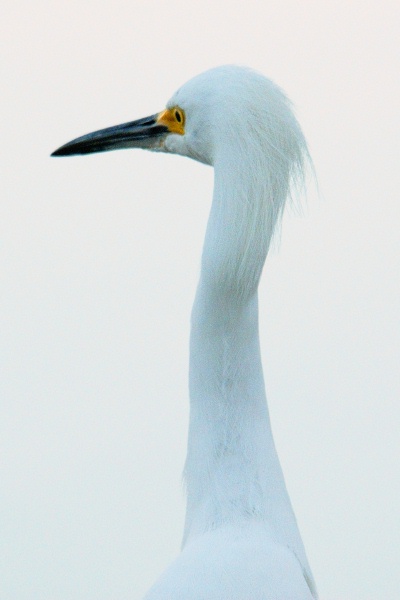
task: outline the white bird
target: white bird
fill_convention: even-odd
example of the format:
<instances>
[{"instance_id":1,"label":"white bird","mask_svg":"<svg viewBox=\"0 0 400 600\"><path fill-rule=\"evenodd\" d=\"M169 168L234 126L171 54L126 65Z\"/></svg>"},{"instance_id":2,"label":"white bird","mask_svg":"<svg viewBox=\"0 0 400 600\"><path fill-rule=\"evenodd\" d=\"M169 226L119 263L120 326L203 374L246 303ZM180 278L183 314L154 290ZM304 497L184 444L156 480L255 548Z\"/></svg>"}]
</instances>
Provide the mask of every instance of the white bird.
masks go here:
<instances>
[{"instance_id":1,"label":"white bird","mask_svg":"<svg viewBox=\"0 0 400 600\"><path fill-rule=\"evenodd\" d=\"M190 421L185 476L187 491L187 509L182 552L146 594L145 600L310 600L317 598L316 589L287 491L272 435L266 399L259 344L257 291L260 277L273 234L294 183L303 177L308 152L303 135L284 93L263 75L244 67L222 66L208 71L193 78L175 93L162 112L147 118L88 134L70 142L52 154L60 156L135 147L184 155L213 166L215 173L214 194L203 248L200 279L192 312L190 347Z\"/></svg>"}]
</instances>

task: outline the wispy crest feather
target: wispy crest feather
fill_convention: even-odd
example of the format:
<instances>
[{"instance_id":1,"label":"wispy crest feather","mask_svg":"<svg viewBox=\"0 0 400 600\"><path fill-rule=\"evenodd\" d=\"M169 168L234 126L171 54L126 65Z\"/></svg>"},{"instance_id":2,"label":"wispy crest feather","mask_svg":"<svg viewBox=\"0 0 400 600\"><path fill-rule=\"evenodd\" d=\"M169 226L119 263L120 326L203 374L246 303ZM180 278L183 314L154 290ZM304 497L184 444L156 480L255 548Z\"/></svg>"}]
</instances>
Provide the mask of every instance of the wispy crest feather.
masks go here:
<instances>
[{"instance_id":1,"label":"wispy crest feather","mask_svg":"<svg viewBox=\"0 0 400 600\"><path fill-rule=\"evenodd\" d=\"M278 230L286 203L297 199L303 187L307 168L311 162L305 138L296 119L290 102L282 91L272 82L259 73L240 67L228 66L215 69L221 92L221 100L215 91L212 105L214 130L211 134L213 141L213 164L215 168L215 184L214 203L226 202L226 206L213 207L225 211L226 231L214 232L214 236L219 237L220 263L217 277L240 287L240 293L245 294L256 286L272 239ZM209 217L212 231L213 208ZM235 77L236 70L240 70L241 77ZM225 246L222 239L227 236Z\"/></svg>"}]
</instances>

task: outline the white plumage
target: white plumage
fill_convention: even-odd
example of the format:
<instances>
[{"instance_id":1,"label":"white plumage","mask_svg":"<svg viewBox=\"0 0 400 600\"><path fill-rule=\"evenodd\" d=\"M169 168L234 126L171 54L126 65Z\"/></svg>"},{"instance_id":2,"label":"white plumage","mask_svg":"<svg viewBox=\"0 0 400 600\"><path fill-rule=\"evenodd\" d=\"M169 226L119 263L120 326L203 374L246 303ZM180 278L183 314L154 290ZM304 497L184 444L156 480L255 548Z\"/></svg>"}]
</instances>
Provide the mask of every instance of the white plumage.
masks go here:
<instances>
[{"instance_id":1,"label":"white plumage","mask_svg":"<svg viewBox=\"0 0 400 600\"><path fill-rule=\"evenodd\" d=\"M190 348L190 421L185 477L187 488L187 511L182 552L146 595L144 600L311 600L317 593L287 492L272 436L266 400L259 345L257 288L271 239L293 185L302 180L304 164L308 156L305 140L284 94L265 77L247 68L227 66L210 70L192 79L176 92L163 112L148 118L86 135L60 148L54 155L81 154L125 147L139 147L184 155L213 166L215 171L214 195L203 248L200 280L193 309Z\"/></svg>"}]
</instances>

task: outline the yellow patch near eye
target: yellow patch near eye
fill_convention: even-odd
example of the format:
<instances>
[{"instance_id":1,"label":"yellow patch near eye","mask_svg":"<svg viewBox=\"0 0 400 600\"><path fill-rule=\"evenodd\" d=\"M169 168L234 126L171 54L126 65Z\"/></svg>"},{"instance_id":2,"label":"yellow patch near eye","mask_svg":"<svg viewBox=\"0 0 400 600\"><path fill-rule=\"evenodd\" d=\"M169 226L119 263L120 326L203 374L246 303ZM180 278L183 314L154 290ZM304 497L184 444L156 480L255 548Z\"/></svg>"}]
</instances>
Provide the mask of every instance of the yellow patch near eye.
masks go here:
<instances>
[{"instance_id":1,"label":"yellow patch near eye","mask_svg":"<svg viewBox=\"0 0 400 600\"><path fill-rule=\"evenodd\" d=\"M158 124L162 125L167 127L171 133L175 133L177 134L184 135L185 131L184 126L185 121L185 117L184 113L181 109L177 107L172 107L174 108L166 109L159 114L156 120Z\"/></svg>"}]
</instances>

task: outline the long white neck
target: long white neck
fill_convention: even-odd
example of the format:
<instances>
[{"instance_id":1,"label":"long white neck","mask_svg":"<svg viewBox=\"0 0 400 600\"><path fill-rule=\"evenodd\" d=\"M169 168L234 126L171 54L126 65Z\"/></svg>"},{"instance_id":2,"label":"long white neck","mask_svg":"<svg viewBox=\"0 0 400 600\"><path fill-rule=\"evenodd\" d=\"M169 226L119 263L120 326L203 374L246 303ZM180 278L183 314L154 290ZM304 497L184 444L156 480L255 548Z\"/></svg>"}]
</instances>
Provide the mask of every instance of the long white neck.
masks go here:
<instances>
[{"instance_id":1,"label":"long white neck","mask_svg":"<svg viewBox=\"0 0 400 600\"><path fill-rule=\"evenodd\" d=\"M266 186L250 173L253 163L250 157L246 162L230 153L229 160L216 161L214 196L205 239L200 280L193 309L190 350L190 423L185 477L187 485L187 508L184 543L201 533L229 523L239 523L252 519L265 522L277 541L290 546L308 573L309 568L288 496L272 436L266 400L259 344L257 287L275 225L288 190L274 188L278 197L266 197L274 187L270 182Z\"/></svg>"}]
</instances>

